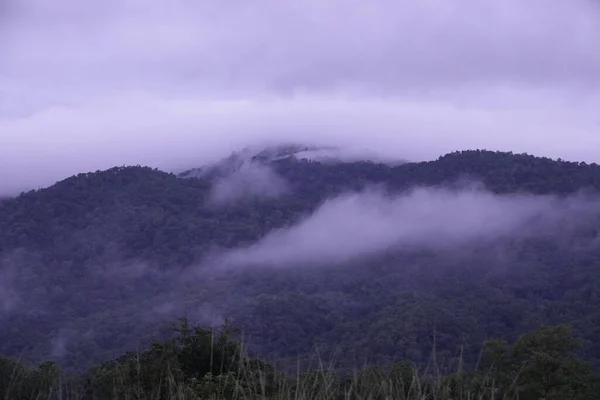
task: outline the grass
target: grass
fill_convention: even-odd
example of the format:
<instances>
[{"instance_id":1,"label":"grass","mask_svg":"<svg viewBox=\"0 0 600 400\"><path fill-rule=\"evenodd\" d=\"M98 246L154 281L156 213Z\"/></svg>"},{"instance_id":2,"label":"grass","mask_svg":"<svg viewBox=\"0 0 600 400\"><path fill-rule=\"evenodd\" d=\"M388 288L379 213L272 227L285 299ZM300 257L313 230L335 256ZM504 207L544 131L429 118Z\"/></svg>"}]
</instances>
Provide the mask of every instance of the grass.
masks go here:
<instances>
[{"instance_id":1,"label":"grass","mask_svg":"<svg viewBox=\"0 0 600 400\"><path fill-rule=\"evenodd\" d=\"M591 365L570 354L574 343L569 326L543 327L533 333L525 334L509 348L505 341L493 340L487 343L481 358L483 362L472 371L465 371L460 361L452 371L442 373L436 361L435 344L431 362L421 370L406 360L384 368L374 365L365 365L347 373L340 372L316 357L317 365L309 370L302 368L298 359L295 373L290 373L289 368L276 370L277 363L268 364L248 357L243 345L231 338L227 329L216 334L211 330L190 327L185 321L179 330L179 340L155 343L144 352L126 355L118 360L98 367L83 375L69 376L62 374L53 363L46 362L34 369L26 369L16 362L0 358L0 400L191 400L200 399L255 400L512 400L597 399L600 388L600 377Z\"/></svg>"},{"instance_id":2,"label":"grass","mask_svg":"<svg viewBox=\"0 0 600 400\"><path fill-rule=\"evenodd\" d=\"M4 391L5 395L2 400L89 400L174 400L219 399L309 400L350 399L421 400L485 400L508 399L510 397L500 397L492 379L482 379L477 388L457 389L457 384L464 375L458 371L453 375L439 375L436 368L430 368L434 372L420 371L408 362L399 363L387 369L376 366L365 366L341 377L331 368L322 363L316 368L307 372L299 371L293 376L280 373L266 364L255 365L241 358L236 371L218 375L208 374L201 378L181 379L181 374L167 364L163 365L163 369L148 376L146 367L137 357L133 368L123 368L100 382L100 386L88 386L82 377L70 378L62 376L56 377L53 387L43 387L38 390L32 390L31 381L19 381L30 377L21 370L14 369L7 388L0 387L0 395Z\"/></svg>"}]
</instances>

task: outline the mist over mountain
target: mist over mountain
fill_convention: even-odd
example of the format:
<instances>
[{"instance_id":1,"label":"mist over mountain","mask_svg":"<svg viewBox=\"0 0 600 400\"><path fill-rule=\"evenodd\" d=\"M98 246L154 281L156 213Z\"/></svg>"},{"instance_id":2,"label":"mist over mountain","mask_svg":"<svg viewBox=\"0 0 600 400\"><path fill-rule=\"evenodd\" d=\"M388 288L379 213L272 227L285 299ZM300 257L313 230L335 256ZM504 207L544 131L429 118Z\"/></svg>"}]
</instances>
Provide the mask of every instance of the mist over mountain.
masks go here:
<instances>
[{"instance_id":1,"label":"mist over mountain","mask_svg":"<svg viewBox=\"0 0 600 400\"><path fill-rule=\"evenodd\" d=\"M309 145L295 144L283 144L281 145L267 146L263 147L259 146L247 147L216 162L182 172L178 175L185 178L194 177L212 179L225 177L249 165L256 165L267 166L278 160L289 158L297 160L310 160L325 163L329 163L368 160L390 164L400 164L407 161L388 157L386 158L374 152L359 148Z\"/></svg>"},{"instance_id":2,"label":"mist over mountain","mask_svg":"<svg viewBox=\"0 0 600 400\"><path fill-rule=\"evenodd\" d=\"M131 399L364 399L597 400L600 384L600 115L600 1L591 0L525 0L482 1L328 0L231 2L208 0L0 0L0 399L104 400Z\"/></svg>"},{"instance_id":3,"label":"mist over mountain","mask_svg":"<svg viewBox=\"0 0 600 400\"><path fill-rule=\"evenodd\" d=\"M234 152L227 157L214 163L182 172L177 175L183 178L201 178L213 181L213 188L211 196L212 203L219 204L226 203L250 196L277 197L290 190L285 180L274 171L274 163L283 160L306 161L314 161L331 164L368 159L377 162L384 162L391 165L397 165L406 162L399 159L383 158L375 153L366 151L364 149L340 148L328 146L323 146L292 144L284 144L275 146L259 147L247 147L238 152Z\"/></svg>"},{"instance_id":4,"label":"mist over mountain","mask_svg":"<svg viewBox=\"0 0 600 400\"><path fill-rule=\"evenodd\" d=\"M210 167L195 176L171 174L147 167L121 167L73 176L45 189L31 191L0 203L0 321L0 353L35 360L52 358L68 368L80 369L139 347L165 335L168 323L182 314L204 324L218 324L225 315L234 318L242 328L252 354L277 360L310 359L318 346L321 356L334 358L342 368L369 360L386 363L405 357L421 364L428 360L433 326L441 359L454 360L462 345L466 362L475 362L483 339L493 336L512 338L541 324L569 322L584 340L586 357L597 364L600 355L595 325L600 322L600 290L598 272L600 253L600 166L511 153L478 150L449 153L429 162L381 163L370 161L320 161L294 156L307 150L286 148L280 152L237 158Z\"/></svg>"},{"instance_id":5,"label":"mist over mountain","mask_svg":"<svg viewBox=\"0 0 600 400\"><path fill-rule=\"evenodd\" d=\"M209 178L207 179L223 178L233 173L250 164L254 164L267 165L279 159L294 157L298 154L306 151L319 150L317 146L304 146L296 144L287 144L289 145L269 146L260 148L254 147L247 147L239 151L234 152L229 156L214 163L196 168L180 173L179 176L186 178Z\"/></svg>"},{"instance_id":6,"label":"mist over mountain","mask_svg":"<svg viewBox=\"0 0 600 400\"><path fill-rule=\"evenodd\" d=\"M595 0L558 0L551 9L543 0L506 0L501 3L457 0L441 8L434 2L375 0L366 5L362 2L308 0L294 5L272 0L258 0L249 5L225 2L181 0L175 8L164 0L108 0L84 5L78 0L2 0L0 8L0 194L16 195L21 191L48 186L80 171L104 170L116 165L152 165L166 171L179 171L215 162L237 149L265 141L371 148L387 156L427 161L449 152L471 147L540 154L576 161L598 162L598 97L600 58L595 48L600 39L600 8Z\"/></svg>"}]
</instances>

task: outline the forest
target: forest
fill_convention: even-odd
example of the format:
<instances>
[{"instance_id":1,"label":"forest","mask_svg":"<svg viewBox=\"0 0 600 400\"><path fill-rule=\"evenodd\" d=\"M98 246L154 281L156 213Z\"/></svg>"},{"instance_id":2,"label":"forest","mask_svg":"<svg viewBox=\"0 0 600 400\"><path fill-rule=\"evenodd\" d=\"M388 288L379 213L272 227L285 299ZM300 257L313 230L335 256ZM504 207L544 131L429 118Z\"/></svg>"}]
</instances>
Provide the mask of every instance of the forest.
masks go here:
<instances>
[{"instance_id":1,"label":"forest","mask_svg":"<svg viewBox=\"0 0 600 400\"><path fill-rule=\"evenodd\" d=\"M234 320L247 357L287 376L297 370L307 374L322 359L338 374L347 374L364 365L377 365L376 374L393 370L399 361L421 373L430 366L432 353L448 379L459 379L452 371L465 369L467 385L479 385L474 377L492 337L516 345L528 334L544 327L567 327L580 344L568 348L574 368L600 368L600 247L598 243L600 216L595 196L600 187L600 166L504 152L472 150L449 153L433 161L389 165L367 161L326 163L290 158L278 159L262 166L284 182L287 189L267 196L251 190L235 201L214 205L209 199L223 176L185 178L148 167L126 166L72 176L49 187L0 201L0 355L6 357L3 369L15 359L24 365L22 375L52 375L55 368L78 377L100 367L103 374L127 371L136 353L144 357L175 357L178 366L168 370L187 388L222 375L195 376L180 365L182 357L174 347L170 323L181 315L204 327L220 326L226 318ZM420 187L440 193L465 193L467 201L483 198L496 214L480 211L479 203L455 210L445 223L430 223L416 236L409 231L412 242L433 243L438 229L445 242L461 231L475 232L474 238L432 246L384 246L359 257L338 258L338 253L352 254L350 245L323 243L317 248L288 239L301 260L288 265L284 252L268 254L241 252L253 265L221 268L213 255L226 254L261 243L280 243L272 235L301 226L311 228L310 218L321 215L332 199L373 189L385 198L402 199ZM383 239L379 231L362 224L335 232L352 237ZM488 229L472 222L479 213L496 218L488 224L505 229L488 237ZM552 221L544 224L526 211L539 204ZM526 222L506 230L497 220L511 222L519 213L527 215ZM520 361L504 362L512 374ZM336 220L322 226L324 231L345 221ZM422 385L432 385L427 371ZM369 235L357 236L363 228Z\"/></svg>"}]
</instances>

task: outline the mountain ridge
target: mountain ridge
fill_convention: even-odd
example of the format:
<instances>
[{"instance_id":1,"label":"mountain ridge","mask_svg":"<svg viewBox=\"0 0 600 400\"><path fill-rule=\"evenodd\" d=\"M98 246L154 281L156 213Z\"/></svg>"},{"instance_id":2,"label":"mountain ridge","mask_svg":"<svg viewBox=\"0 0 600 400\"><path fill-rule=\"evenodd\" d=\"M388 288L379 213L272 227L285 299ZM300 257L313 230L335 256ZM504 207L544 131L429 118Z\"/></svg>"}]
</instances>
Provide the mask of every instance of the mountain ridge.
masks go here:
<instances>
[{"instance_id":1,"label":"mountain ridge","mask_svg":"<svg viewBox=\"0 0 600 400\"><path fill-rule=\"evenodd\" d=\"M57 185L64 185L78 180L92 177L99 174L109 174L127 170L151 171L183 178L193 177L198 178L206 178L206 174L214 168L218 170L221 163L227 164L239 158L243 160L264 159L269 163L274 163L288 159L297 162L307 161L311 163L328 164L327 162L323 162L309 158L293 158L294 154L312 150L322 150L338 149L334 147L323 147L307 145L281 145L264 148L259 150L248 148L235 152L213 164L207 164L200 167L189 169L183 172L167 172L151 166L143 165L131 165L115 166L107 169L78 173L60 180L48 187L26 191L17 196L0 198L3 200L14 199L24 194L45 191ZM459 160L466 160L466 156L472 159L482 155L490 156L490 160L494 160L496 165L507 160L519 160L523 162L529 162L536 161L544 164L549 168L555 163L574 169L578 168L585 169L598 169L598 164L594 162L590 163L573 161L566 161L559 158L553 158L525 153L517 153L509 151L504 151L481 149L459 150L440 155L437 159L429 161L397 161L401 164L391 164L377 160L363 159L348 161L336 160L341 164L379 164L391 167L406 165L433 165L441 163L446 163L455 166L461 166ZM215 179L224 177L223 174L216 173L208 178ZM282 148L284 153L277 157L271 157L273 152L281 151ZM194 173L201 170L206 171L201 173ZM227 170L226 176L231 171Z\"/></svg>"},{"instance_id":2,"label":"mountain ridge","mask_svg":"<svg viewBox=\"0 0 600 400\"><path fill-rule=\"evenodd\" d=\"M190 177L215 179L222 178L244 167L245 165L254 163L263 164L267 164L282 158L292 158L303 152L324 149L326 148L312 145L288 144L280 144L280 145L265 147L246 147L238 151L233 152L228 156L214 163L201 166L197 168L193 168L178 174L179 177L189 178Z\"/></svg>"},{"instance_id":3,"label":"mountain ridge","mask_svg":"<svg viewBox=\"0 0 600 400\"><path fill-rule=\"evenodd\" d=\"M72 176L48 188L32 191L0 204L0 275L12 290L0 289L0 336L7 339L0 344L0 353L10 355L28 353L32 360L50 356L57 340L64 338L66 351L55 357L64 365L86 366L90 362L107 359L161 336L161 322L186 309L199 321L212 321L216 315L232 314L253 339L251 350L258 354L283 358L306 357L319 342L325 355L349 352L338 361L348 366L372 351L376 360L391 361L403 356L422 363L431 344L429 336L436 320L441 357L453 358L464 336L473 339L473 347L464 350L468 360L475 358L479 341L494 335L512 338L540 323L570 322L583 338L589 360L600 360L600 350L594 325L600 323L597 260L600 256L596 243L597 220L585 217L580 233L522 238L516 237L482 246L462 246L451 251L431 249L406 252L394 251L343 264L323 261L319 267L241 269L217 275L204 263L214 250L227 251L249 247L282 230L300 227L334 198L384 185L392 199L417 187L448 188L460 193L462 180L480 180L489 196L510 194L566 196L585 190L600 191L600 167L596 164L576 163L507 152L472 150L446 154L433 161L392 165L368 161L329 163L283 157L270 163L268 167L288 182L292 191L268 198L256 196L221 205L207 205L216 181L203 178L187 179L148 167L116 167L103 171Z\"/></svg>"},{"instance_id":4,"label":"mountain ridge","mask_svg":"<svg viewBox=\"0 0 600 400\"><path fill-rule=\"evenodd\" d=\"M188 170L177 175L181 177L194 177L214 179L223 178L249 165L258 165L267 166L282 159L292 159L296 161L309 160L324 163L332 163L357 162L370 160L374 162L389 164L402 164L408 161L400 159L395 160L384 158L375 153L364 150L332 146L321 146L306 144L295 144L291 143L265 147L248 147L234 152L217 162Z\"/></svg>"}]
</instances>

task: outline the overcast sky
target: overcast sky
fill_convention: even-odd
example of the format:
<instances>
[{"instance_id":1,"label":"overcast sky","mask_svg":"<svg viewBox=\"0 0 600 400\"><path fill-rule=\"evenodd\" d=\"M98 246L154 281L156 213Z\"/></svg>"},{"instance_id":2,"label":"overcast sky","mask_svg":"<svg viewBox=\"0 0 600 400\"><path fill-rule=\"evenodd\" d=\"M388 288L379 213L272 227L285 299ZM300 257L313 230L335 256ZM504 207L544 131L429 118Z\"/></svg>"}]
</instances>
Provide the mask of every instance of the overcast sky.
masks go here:
<instances>
[{"instance_id":1,"label":"overcast sky","mask_svg":"<svg viewBox=\"0 0 600 400\"><path fill-rule=\"evenodd\" d=\"M238 147L261 140L290 140L366 148L400 158L431 159L453 150L475 148L522 151L554 157L600 162L600 4L591 0L252 0L107 0L90 2L78 0L0 0L0 195L46 185L75 173L126 164L145 164L171 170L209 162Z\"/></svg>"}]
</instances>

